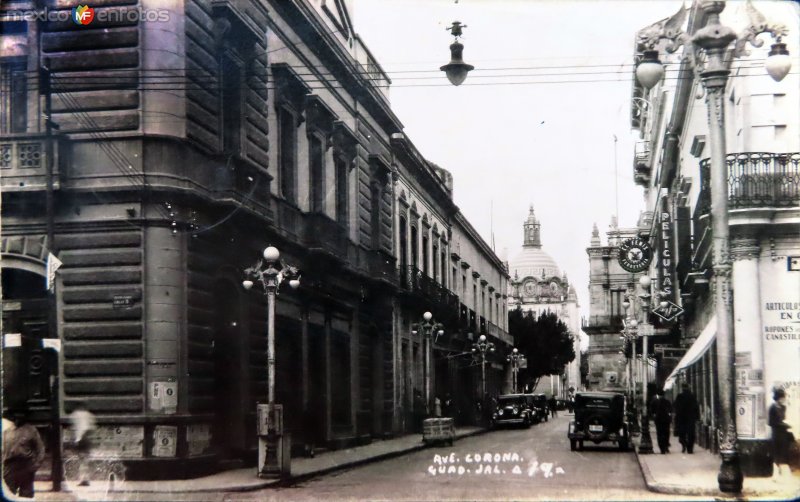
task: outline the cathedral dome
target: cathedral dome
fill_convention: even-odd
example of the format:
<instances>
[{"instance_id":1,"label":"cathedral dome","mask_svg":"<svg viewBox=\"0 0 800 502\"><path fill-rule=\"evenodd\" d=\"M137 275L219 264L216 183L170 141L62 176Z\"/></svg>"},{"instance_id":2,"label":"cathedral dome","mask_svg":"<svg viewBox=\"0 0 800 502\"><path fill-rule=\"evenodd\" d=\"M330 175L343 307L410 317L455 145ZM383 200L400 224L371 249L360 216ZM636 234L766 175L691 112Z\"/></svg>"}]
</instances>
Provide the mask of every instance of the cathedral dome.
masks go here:
<instances>
[{"instance_id":1,"label":"cathedral dome","mask_svg":"<svg viewBox=\"0 0 800 502\"><path fill-rule=\"evenodd\" d=\"M561 273L554 259L546 252L540 248L523 248L522 252L515 256L509 263L509 271L512 278L518 277L520 279L530 276L540 279L543 275L548 278L555 276L560 277Z\"/></svg>"},{"instance_id":2,"label":"cathedral dome","mask_svg":"<svg viewBox=\"0 0 800 502\"><path fill-rule=\"evenodd\" d=\"M524 239L522 251L509 261L509 271L512 279L516 280L531 276L538 279L543 277L560 277L561 273L556 263L550 255L541 248L541 225L535 216L533 206L531 206L528 217L524 224Z\"/></svg>"}]
</instances>

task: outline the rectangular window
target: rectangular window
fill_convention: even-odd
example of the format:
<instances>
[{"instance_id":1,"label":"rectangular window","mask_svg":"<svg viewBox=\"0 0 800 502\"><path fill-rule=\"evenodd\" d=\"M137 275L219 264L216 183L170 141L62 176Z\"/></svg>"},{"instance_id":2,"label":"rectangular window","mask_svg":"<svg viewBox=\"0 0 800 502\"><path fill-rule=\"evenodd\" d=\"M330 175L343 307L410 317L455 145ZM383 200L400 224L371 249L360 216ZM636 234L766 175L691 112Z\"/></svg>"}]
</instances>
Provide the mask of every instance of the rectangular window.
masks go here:
<instances>
[{"instance_id":1,"label":"rectangular window","mask_svg":"<svg viewBox=\"0 0 800 502\"><path fill-rule=\"evenodd\" d=\"M286 110L280 110L279 114L278 131L279 137L278 141L279 151L279 171L281 196L289 202L296 203L296 183L295 179L296 167L296 121L294 115L290 112Z\"/></svg>"},{"instance_id":2,"label":"rectangular window","mask_svg":"<svg viewBox=\"0 0 800 502\"><path fill-rule=\"evenodd\" d=\"M439 280L438 251L438 247L435 243L433 246L432 258L433 256L433 278L436 282Z\"/></svg>"},{"instance_id":3,"label":"rectangular window","mask_svg":"<svg viewBox=\"0 0 800 502\"><path fill-rule=\"evenodd\" d=\"M324 200L325 196L324 189L324 151L322 141L316 135L310 135L309 140L310 168L310 174L311 212L324 212Z\"/></svg>"},{"instance_id":4,"label":"rectangular window","mask_svg":"<svg viewBox=\"0 0 800 502\"><path fill-rule=\"evenodd\" d=\"M336 158L335 163L336 189L336 219L339 224L346 228L348 225L348 170L346 162L340 158Z\"/></svg>"},{"instance_id":5,"label":"rectangular window","mask_svg":"<svg viewBox=\"0 0 800 502\"><path fill-rule=\"evenodd\" d=\"M0 134L23 133L27 131L27 82L24 61L0 62Z\"/></svg>"},{"instance_id":6,"label":"rectangular window","mask_svg":"<svg viewBox=\"0 0 800 502\"><path fill-rule=\"evenodd\" d=\"M221 95L221 119L222 149L225 154L240 153L241 147L242 88L243 84L241 64L230 55L224 55L220 64Z\"/></svg>"},{"instance_id":7,"label":"rectangular window","mask_svg":"<svg viewBox=\"0 0 800 502\"><path fill-rule=\"evenodd\" d=\"M422 239L422 270L425 275L428 275L429 271L429 265L428 267L429 257L429 253L428 249L429 247L429 240L427 235L424 235Z\"/></svg>"},{"instance_id":8,"label":"rectangular window","mask_svg":"<svg viewBox=\"0 0 800 502\"><path fill-rule=\"evenodd\" d=\"M371 189L371 202L370 215L371 231L372 245L373 249L380 249L380 234L381 228L380 206L382 194L382 188L374 182ZM412 261L415 271L417 263L416 240L417 236L415 227L412 227L411 235L412 255Z\"/></svg>"}]
</instances>

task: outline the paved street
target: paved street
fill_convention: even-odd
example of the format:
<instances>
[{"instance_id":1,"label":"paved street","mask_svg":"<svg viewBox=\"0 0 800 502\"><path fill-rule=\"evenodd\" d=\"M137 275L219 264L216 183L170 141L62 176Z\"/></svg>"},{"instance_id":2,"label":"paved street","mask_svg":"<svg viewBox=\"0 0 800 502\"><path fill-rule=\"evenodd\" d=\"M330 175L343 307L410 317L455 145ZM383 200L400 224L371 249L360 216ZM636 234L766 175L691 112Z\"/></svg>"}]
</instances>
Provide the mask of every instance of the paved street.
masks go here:
<instances>
[{"instance_id":1,"label":"paved street","mask_svg":"<svg viewBox=\"0 0 800 502\"><path fill-rule=\"evenodd\" d=\"M527 429L503 429L461 440L452 447L444 446L431 448L385 461L311 480L289 488L271 489L249 493L230 494L224 497L225 501L262 500L510 500L664 500L670 497L647 491L633 452L620 453L613 445L593 447L587 446L583 452L570 452L566 434L569 416L562 413L559 417ZM486 452L492 455L491 462L483 462ZM686 500L685 496L673 500Z\"/></svg>"}]
</instances>

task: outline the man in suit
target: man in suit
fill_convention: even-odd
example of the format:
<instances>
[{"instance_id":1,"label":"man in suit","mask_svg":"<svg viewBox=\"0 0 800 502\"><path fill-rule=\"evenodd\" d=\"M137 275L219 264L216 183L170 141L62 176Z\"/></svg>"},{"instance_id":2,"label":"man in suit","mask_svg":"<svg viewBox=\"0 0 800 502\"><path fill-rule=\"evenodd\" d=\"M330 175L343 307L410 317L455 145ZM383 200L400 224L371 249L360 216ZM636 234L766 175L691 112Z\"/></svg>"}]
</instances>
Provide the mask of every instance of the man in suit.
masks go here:
<instances>
[{"instance_id":1,"label":"man in suit","mask_svg":"<svg viewBox=\"0 0 800 502\"><path fill-rule=\"evenodd\" d=\"M657 443L662 454L669 453L669 443L670 425L672 418L672 406L669 400L665 399L663 390L658 390L655 397L651 402L651 408L650 412L656 427Z\"/></svg>"},{"instance_id":2,"label":"man in suit","mask_svg":"<svg viewBox=\"0 0 800 502\"><path fill-rule=\"evenodd\" d=\"M699 408L697 400L691 391L687 382L682 385L682 392L677 396L674 404L675 420L675 430L680 442L682 446L682 452L692 454L695 441L695 423L699 417Z\"/></svg>"}]
</instances>

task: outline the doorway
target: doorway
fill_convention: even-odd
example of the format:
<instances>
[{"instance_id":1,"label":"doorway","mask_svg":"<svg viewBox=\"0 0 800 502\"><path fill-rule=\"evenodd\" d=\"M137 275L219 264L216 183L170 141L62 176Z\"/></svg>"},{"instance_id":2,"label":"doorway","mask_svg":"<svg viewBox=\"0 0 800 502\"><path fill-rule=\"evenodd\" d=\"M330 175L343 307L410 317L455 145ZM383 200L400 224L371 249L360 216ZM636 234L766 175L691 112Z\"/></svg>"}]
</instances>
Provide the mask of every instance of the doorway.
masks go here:
<instances>
[{"instance_id":1,"label":"doorway","mask_svg":"<svg viewBox=\"0 0 800 502\"><path fill-rule=\"evenodd\" d=\"M247 366L242 355L242 343L240 322L239 295L238 289L233 282L226 280L219 280L215 282L214 293L216 312L214 319L213 359L214 369L214 405L215 417L213 425L212 441L221 459L231 459L244 455L245 414L242 383Z\"/></svg>"}]
</instances>

